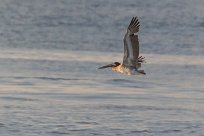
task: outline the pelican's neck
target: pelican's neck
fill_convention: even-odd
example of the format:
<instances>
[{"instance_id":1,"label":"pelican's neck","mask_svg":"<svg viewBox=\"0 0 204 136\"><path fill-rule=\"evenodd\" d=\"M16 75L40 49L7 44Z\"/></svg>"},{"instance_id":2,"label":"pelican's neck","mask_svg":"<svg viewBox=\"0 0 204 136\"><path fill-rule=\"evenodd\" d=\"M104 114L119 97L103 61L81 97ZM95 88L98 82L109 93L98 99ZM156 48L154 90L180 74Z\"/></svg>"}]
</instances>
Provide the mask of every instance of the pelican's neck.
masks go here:
<instances>
[{"instance_id":1,"label":"pelican's neck","mask_svg":"<svg viewBox=\"0 0 204 136\"><path fill-rule=\"evenodd\" d=\"M122 65L120 63L120 65L113 67L112 68L113 71L117 71L120 72Z\"/></svg>"}]
</instances>

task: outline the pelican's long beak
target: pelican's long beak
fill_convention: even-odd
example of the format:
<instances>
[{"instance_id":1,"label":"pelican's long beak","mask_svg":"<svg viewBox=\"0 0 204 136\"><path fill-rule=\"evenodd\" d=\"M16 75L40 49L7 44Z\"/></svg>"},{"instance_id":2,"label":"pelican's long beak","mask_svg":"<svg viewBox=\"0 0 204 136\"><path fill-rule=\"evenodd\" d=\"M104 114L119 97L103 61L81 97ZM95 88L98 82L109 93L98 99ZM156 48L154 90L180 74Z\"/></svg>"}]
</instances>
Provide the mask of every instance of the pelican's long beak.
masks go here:
<instances>
[{"instance_id":1,"label":"pelican's long beak","mask_svg":"<svg viewBox=\"0 0 204 136\"><path fill-rule=\"evenodd\" d=\"M113 64L109 64L98 68L99 69L105 69L103 68L113 67L115 65Z\"/></svg>"}]
</instances>

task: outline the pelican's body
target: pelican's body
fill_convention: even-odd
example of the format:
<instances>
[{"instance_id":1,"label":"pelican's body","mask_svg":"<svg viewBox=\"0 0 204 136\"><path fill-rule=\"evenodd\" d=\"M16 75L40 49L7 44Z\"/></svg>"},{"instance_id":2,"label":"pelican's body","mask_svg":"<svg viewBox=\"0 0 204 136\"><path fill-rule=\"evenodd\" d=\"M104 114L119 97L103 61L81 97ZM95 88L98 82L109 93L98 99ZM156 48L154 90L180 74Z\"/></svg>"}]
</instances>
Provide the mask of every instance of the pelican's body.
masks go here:
<instances>
[{"instance_id":1,"label":"pelican's body","mask_svg":"<svg viewBox=\"0 0 204 136\"><path fill-rule=\"evenodd\" d=\"M135 67L128 67L121 64L115 67L112 67L112 70L115 71L125 74L130 75L134 75L145 74L143 70L139 70Z\"/></svg>"},{"instance_id":2,"label":"pelican's body","mask_svg":"<svg viewBox=\"0 0 204 136\"><path fill-rule=\"evenodd\" d=\"M111 67L113 71L115 71L123 73L128 75L145 74L144 70L139 70L140 66L141 68L141 63L145 62L144 61L144 57L140 56L139 58L139 44L138 35L135 33L139 32L139 22L137 18L138 17L133 17L127 29L127 31L124 37L124 53L123 62L122 64L118 62L113 62L115 63L104 66L100 67L99 69L110 67Z\"/></svg>"}]
</instances>

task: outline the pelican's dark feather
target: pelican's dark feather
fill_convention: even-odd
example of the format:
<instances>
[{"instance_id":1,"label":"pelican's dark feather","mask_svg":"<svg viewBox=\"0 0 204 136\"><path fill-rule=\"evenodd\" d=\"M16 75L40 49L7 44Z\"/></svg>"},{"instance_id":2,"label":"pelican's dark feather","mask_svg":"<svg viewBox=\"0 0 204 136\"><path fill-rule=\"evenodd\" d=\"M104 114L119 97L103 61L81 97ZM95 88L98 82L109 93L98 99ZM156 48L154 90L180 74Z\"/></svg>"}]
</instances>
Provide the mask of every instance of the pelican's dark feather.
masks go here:
<instances>
[{"instance_id":1,"label":"pelican's dark feather","mask_svg":"<svg viewBox=\"0 0 204 136\"><path fill-rule=\"evenodd\" d=\"M124 52L123 65L131 67L137 67L137 63L141 62L141 59L137 57L139 57L139 44L138 35L134 35L139 31L139 22L137 18L138 17L133 17L127 29L127 31L124 37Z\"/></svg>"}]
</instances>

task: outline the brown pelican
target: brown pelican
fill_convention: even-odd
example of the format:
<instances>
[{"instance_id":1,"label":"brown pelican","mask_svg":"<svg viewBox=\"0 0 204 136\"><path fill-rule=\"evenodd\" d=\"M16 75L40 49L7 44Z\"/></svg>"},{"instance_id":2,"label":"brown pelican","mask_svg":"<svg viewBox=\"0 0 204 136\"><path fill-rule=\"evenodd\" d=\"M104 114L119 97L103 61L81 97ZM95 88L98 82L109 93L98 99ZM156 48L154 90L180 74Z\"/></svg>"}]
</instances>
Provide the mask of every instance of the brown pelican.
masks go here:
<instances>
[{"instance_id":1,"label":"brown pelican","mask_svg":"<svg viewBox=\"0 0 204 136\"><path fill-rule=\"evenodd\" d=\"M144 57L140 56L139 58L139 43L138 36L136 33L140 32L139 31L140 22L139 22L137 17L133 17L127 29L127 31L124 37L124 52L123 63L115 62L111 64L109 64L105 66L100 67L97 69L101 69L111 67L113 71L115 71L123 73L129 75L143 74L143 75L147 74L143 71L145 70L139 70L140 66L141 68L141 63L145 62L144 61Z\"/></svg>"}]
</instances>

